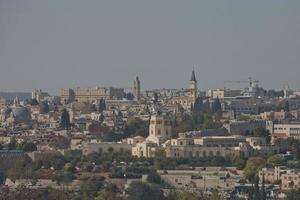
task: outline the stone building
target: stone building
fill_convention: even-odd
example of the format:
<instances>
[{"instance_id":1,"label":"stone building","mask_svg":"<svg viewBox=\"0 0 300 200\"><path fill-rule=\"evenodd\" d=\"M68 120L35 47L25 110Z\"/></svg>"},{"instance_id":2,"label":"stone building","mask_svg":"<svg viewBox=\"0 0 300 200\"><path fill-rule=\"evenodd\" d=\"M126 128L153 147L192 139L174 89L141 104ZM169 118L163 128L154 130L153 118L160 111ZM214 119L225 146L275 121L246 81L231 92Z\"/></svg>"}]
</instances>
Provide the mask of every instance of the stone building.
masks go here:
<instances>
[{"instance_id":1,"label":"stone building","mask_svg":"<svg viewBox=\"0 0 300 200\"><path fill-rule=\"evenodd\" d=\"M245 139L240 137L207 137L197 138L179 137L179 138L171 140L171 144L165 148L167 158L168 157L202 157L223 156L221 157L230 156L240 156L240 152L239 147L241 142L245 142Z\"/></svg>"},{"instance_id":2,"label":"stone building","mask_svg":"<svg viewBox=\"0 0 300 200\"><path fill-rule=\"evenodd\" d=\"M128 143L133 145L132 151L132 155L134 156L141 157L153 157L156 151L160 148L161 145L171 138L172 127L171 126L170 120L168 116L157 111L156 113L152 115L150 119L149 132L149 136L145 139L138 137L132 138L128 138Z\"/></svg>"},{"instance_id":3,"label":"stone building","mask_svg":"<svg viewBox=\"0 0 300 200\"><path fill-rule=\"evenodd\" d=\"M224 191L232 191L237 183L244 178L243 171L237 169L233 167L226 168L224 167L200 167L193 170L158 170L158 173L164 181L176 188L181 189L194 189L207 191L206 190L216 189Z\"/></svg>"},{"instance_id":4,"label":"stone building","mask_svg":"<svg viewBox=\"0 0 300 200\"><path fill-rule=\"evenodd\" d=\"M248 135L252 133L256 128L267 128L267 122L263 120L253 120L249 121L232 121L223 125L223 127L227 129L228 133L229 133L232 135Z\"/></svg>"},{"instance_id":5,"label":"stone building","mask_svg":"<svg viewBox=\"0 0 300 200\"><path fill-rule=\"evenodd\" d=\"M240 90L221 89L217 89L213 90L211 89L207 91L207 96L212 99L216 99L217 98L221 100L226 99L231 99L242 95L242 91Z\"/></svg>"},{"instance_id":6,"label":"stone building","mask_svg":"<svg viewBox=\"0 0 300 200\"><path fill-rule=\"evenodd\" d=\"M287 174L287 172L291 170L284 166L276 166L273 168L264 168L259 171L259 179L261 183L263 180L268 183L273 184L279 183L280 179L281 179L282 175Z\"/></svg>"},{"instance_id":7,"label":"stone building","mask_svg":"<svg viewBox=\"0 0 300 200\"><path fill-rule=\"evenodd\" d=\"M270 121L270 125L269 129L272 135L272 138L274 141L278 139L285 139L290 137L295 139L300 140L300 123L294 124L274 124L271 122Z\"/></svg>"},{"instance_id":8,"label":"stone building","mask_svg":"<svg viewBox=\"0 0 300 200\"><path fill-rule=\"evenodd\" d=\"M95 152L95 153L104 152L118 152L127 151L131 151L132 147L132 145L124 143L106 142L101 142L97 143L86 143L82 144L82 154L84 155L88 155Z\"/></svg>"},{"instance_id":9,"label":"stone building","mask_svg":"<svg viewBox=\"0 0 300 200\"><path fill-rule=\"evenodd\" d=\"M281 177L281 189L284 191L296 190L300 189L300 171L295 169L291 170L288 170L286 174L282 174Z\"/></svg>"},{"instance_id":10,"label":"stone building","mask_svg":"<svg viewBox=\"0 0 300 200\"><path fill-rule=\"evenodd\" d=\"M49 96L50 98L50 94L46 92L44 92L40 89L35 89L32 93L32 99L35 99L39 102L46 100Z\"/></svg>"},{"instance_id":11,"label":"stone building","mask_svg":"<svg viewBox=\"0 0 300 200\"><path fill-rule=\"evenodd\" d=\"M159 145L160 145L166 141L171 138L171 133L172 129L170 120L167 115L165 115L161 113L158 111L157 113L151 116L150 120L149 131L149 136L145 139L148 141L150 141Z\"/></svg>"},{"instance_id":12,"label":"stone building","mask_svg":"<svg viewBox=\"0 0 300 200\"><path fill-rule=\"evenodd\" d=\"M136 100L139 101L141 98L141 88L140 81L138 76L137 75L134 81L133 88L133 94Z\"/></svg>"},{"instance_id":13,"label":"stone building","mask_svg":"<svg viewBox=\"0 0 300 200\"><path fill-rule=\"evenodd\" d=\"M99 101L101 99L109 100L114 99L122 99L124 95L124 89L122 88L105 87L87 88L82 88L78 87L74 89L66 88L68 89L61 89L61 95L60 93L62 103L67 103L75 101L82 102L89 102L91 103Z\"/></svg>"}]
</instances>

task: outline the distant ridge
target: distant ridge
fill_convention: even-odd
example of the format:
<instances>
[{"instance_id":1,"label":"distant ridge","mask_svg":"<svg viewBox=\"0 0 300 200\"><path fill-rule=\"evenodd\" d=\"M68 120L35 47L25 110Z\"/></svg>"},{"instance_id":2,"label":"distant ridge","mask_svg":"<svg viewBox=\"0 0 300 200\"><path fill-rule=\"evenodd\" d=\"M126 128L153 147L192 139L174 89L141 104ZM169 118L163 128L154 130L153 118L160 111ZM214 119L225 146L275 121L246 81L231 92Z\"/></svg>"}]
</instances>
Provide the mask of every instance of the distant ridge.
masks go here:
<instances>
[{"instance_id":1,"label":"distant ridge","mask_svg":"<svg viewBox=\"0 0 300 200\"><path fill-rule=\"evenodd\" d=\"M31 93L21 92L0 92L0 98L3 98L7 100L12 100L16 97L17 97L21 100L31 99Z\"/></svg>"}]
</instances>

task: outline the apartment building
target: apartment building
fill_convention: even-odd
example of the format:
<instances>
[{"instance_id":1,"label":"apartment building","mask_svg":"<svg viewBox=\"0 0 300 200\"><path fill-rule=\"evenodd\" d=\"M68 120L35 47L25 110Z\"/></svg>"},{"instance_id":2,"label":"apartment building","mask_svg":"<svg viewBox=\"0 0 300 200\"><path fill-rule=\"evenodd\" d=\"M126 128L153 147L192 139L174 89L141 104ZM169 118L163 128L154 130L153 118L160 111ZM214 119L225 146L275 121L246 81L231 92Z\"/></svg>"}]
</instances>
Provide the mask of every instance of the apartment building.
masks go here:
<instances>
[{"instance_id":1,"label":"apartment building","mask_svg":"<svg viewBox=\"0 0 300 200\"><path fill-rule=\"evenodd\" d=\"M274 124L270 127L270 131L272 135L274 140L281 139L285 139L291 137L295 139L300 140L300 124Z\"/></svg>"}]
</instances>

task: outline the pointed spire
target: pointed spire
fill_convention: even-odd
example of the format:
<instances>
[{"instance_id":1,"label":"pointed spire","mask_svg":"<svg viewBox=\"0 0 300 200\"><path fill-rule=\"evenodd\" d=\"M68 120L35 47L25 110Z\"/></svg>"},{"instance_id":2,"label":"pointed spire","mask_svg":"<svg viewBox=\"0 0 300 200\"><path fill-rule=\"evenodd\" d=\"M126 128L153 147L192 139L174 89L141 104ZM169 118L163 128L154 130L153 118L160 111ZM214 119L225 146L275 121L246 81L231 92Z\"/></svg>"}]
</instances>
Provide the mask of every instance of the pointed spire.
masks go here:
<instances>
[{"instance_id":1,"label":"pointed spire","mask_svg":"<svg viewBox=\"0 0 300 200\"><path fill-rule=\"evenodd\" d=\"M195 72L193 68L190 81L196 81Z\"/></svg>"}]
</instances>

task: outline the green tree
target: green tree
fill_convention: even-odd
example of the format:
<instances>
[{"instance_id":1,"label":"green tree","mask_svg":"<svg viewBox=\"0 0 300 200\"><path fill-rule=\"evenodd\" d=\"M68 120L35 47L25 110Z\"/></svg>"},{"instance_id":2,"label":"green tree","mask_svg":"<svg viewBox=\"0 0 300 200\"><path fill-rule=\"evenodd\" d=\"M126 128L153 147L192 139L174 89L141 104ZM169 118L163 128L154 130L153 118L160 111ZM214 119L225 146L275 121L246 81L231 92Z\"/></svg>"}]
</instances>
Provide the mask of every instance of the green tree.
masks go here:
<instances>
[{"instance_id":1,"label":"green tree","mask_svg":"<svg viewBox=\"0 0 300 200\"><path fill-rule=\"evenodd\" d=\"M179 200L200 200L198 196L196 196L198 195L194 193L186 190L180 190L176 192L176 198L174 199Z\"/></svg>"},{"instance_id":2,"label":"green tree","mask_svg":"<svg viewBox=\"0 0 300 200\"><path fill-rule=\"evenodd\" d=\"M68 130L69 130L71 126L70 121L70 117L68 111L65 109L64 109L61 116L61 120L60 124L63 129Z\"/></svg>"},{"instance_id":3,"label":"green tree","mask_svg":"<svg viewBox=\"0 0 300 200\"><path fill-rule=\"evenodd\" d=\"M103 186L103 179L99 178L91 178L85 181L81 184L80 192L82 197L87 197L87 199L96 197L96 196L98 192Z\"/></svg>"},{"instance_id":4,"label":"green tree","mask_svg":"<svg viewBox=\"0 0 300 200\"><path fill-rule=\"evenodd\" d=\"M59 112L58 106L55 104L54 109L55 112Z\"/></svg>"},{"instance_id":5,"label":"green tree","mask_svg":"<svg viewBox=\"0 0 300 200\"><path fill-rule=\"evenodd\" d=\"M116 193L114 193L114 192L107 189L103 189L99 192L98 193L98 194L96 198L94 199L97 200L116 200L118 199L116 195Z\"/></svg>"},{"instance_id":6,"label":"green tree","mask_svg":"<svg viewBox=\"0 0 300 200\"><path fill-rule=\"evenodd\" d=\"M176 164L175 160L171 158L161 157L155 157L154 160L154 168L160 170L170 170L175 169Z\"/></svg>"},{"instance_id":7,"label":"green tree","mask_svg":"<svg viewBox=\"0 0 300 200\"><path fill-rule=\"evenodd\" d=\"M262 199L260 197L259 181L259 178L256 174L254 177L254 181L253 179L254 183L254 186L253 199L258 200Z\"/></svg>"},{"instance_id":8,"label":"green tree","mask_svg":"<svg viewBox=\"0 0 300 200\"><path fill-rule=\"evenodd\" d=\"M24 152L29 152L36 151L37 149L36 145L34 143L25 141L24 142L17 144L17 145L16 149L26 151Z\"/></svg>"},{"instance_id":9,"label":"green tree","mask_svg":"<svg viewBox=\"0 0 300 200\"><path fill-rule=\"evenodd\" d=\"M299 200L300 198L300 189L296 190L292 190L289 192L287 194L286 200Z\"/></svg>"},{"instance_id":10,"label":"green tree","mask_svg":"<svg viewBox=\"0 0 300 200\"><path fill-rule=\"evenodd\" d=\"M73 173L69 171L58 171L60 172L55 172L57 173L53 176L52 180L57 182L57 184L66 184L72 182L72 181L75 177Z\"/></svg>"},{"instance_id":11,"label":"green tree","mask_svg":"<svg viewBox=\"0 0 300 200\"><path fill-rule=\"evenodd\" d=\"M267 143L270 143L271 139L271 137L270 133L267 129L262 127L257 127L259 128L254 129L253 136L256 137L261 137L265 138Z\"/></svg>"},{"instance_id":12,"label":"green tree","mask_svg":"<svg viewBox=\"0 0 300 200\"><path fill-rule=\"evenodd\" d=\"M3 172L0 171L0 185L2 185L3 184L5 180L5 176Z\"/></svg>"},{"instance_id":13,"label":"green tree","mask_svg":"<svg viewBox=\"0 0 300 200\"><path fill-rule=\"evenodd\" d=\"M251 182L253 182L255 181L255 177L259 170L263 168L265 166L266 162L266 160L264 158L260 157L250 157L247 161L244 170L244 174L247 179Z\"/></svg>"},{"instance_id":14,"label":"green tree","mask_svg":"<svg viewBox=\"0 0 300 200\"><path fill-rule=\"evenodd\" d=\"M150 173L147 177L147 181L150 183L161 184L162 182L160 175L155 172Z\"/></svg>"},{"instance_id":15,"label":"green tree","mask_svg":"<svg viewBox=\"0 0 300 200\"><path fill-rule=\"evenodd\" d=\"M286 101L285 103L284 110L285 112L289 112L290 110L289 101Z\"/></svg>"},{"instance_id":16,"label":"green tree","mask_svg":"<svg viewBox=\"0 0 300 200\"><path fill-rule=\"evenodd\" d=\"M269 164L273 166L274 168L274 166L278 166L282 164L283 162L283 160L281 156L277 155L272 155L274 156L270 156L267 160L267 164Z\"/></svg>"},{"instance_id":17,"label":"green tree","mask_svg":"<svg viewBox=\"0 0 300 200\"><path fill-rule=\"evenodd\" d=\"M125 93L124 96L125 99L129 100L133 100L134 99L134 95L133 94L129 92L130 93Z\"/></svg>"},{"instance_id":18,"label":"green tree","mask_svg":"<svg viewBox=\"0 0 300 200\"><path fill-rule=\"evenodd\" d=\"M219 99L218 96L214 101L212 105L212 111L213 113L217 113L222 111L222 107Z\"/></svg>"},{"instance_id":19,"label":"green tree","mask_svg":"<svg viewBox=\"0 0 300 200\"><path fill-rule=\"evenodd\" d=\"M128 199L131 200L165 200L165 198L162 191L157 187L143 182L138 182L138 181L136 182L132 182L129 187L127 192L128 194Z\"/></svg>"},{"instance_id":20,"label":"green tree","mask_svg":"<svg viewBox=\"0 0 300 200\"><path fill-rule=\"evenodd\" d=\"M38 103L37 99L33 98L35 99L30 99L32 100L28 103L32 106L36 106L40 104Z\"/></svg>"},{"instance_id":21,"label":"green tree","mask_svg":"<svg viewBox=\"0 0 300 200\"><path fill-rule=\"evenodd\" d=\"M261 200L266 200L266 196L265 185L265 177L263 173L262 181L261 194Z\"/></svg>"},{"instance_id":22,"label":"green tree","mask_svg":"<svg viewBox=\"0 0 300 200\"><path fill-rule=\"evenodd\" d=\"M12 138L12 139L8 145L8 150L15 150L17 148L17 144L15 138Z\"/></svg>"},{"instance_id":23,"label":"green tree","mask_svg":"<svg viewBox=\"0 0 300 200\"><path fill-rule=\"evenodd\" d=\"M290 137L290 138L285 139L281 139L277 140L275 144L279 146L282 151L283 152L287 151L291 151L293 155L295 160L299 160L300 158L300 141Z\"/></svg>"},{"instance_id":24,"label":"green tree","mask_svg":"<svg viewBox=\"0 0 300 200\"><path fill-rule=\"evenodd\" d=\"M102 97L99 102L98 109L98 110L101 114L106 108L106 104L104 99Z\"/></svg>"},{"instance_id":25,"label":"green tree","mask_svg":"<svg viewBox=\"0 0 300 200\"><path fill-rule=\"evenodd\" d=\"M125 126L124 130L124 134L126 137L135 136L143 136L145 137L149 135L149 131L148 129L149 125L148 122L142 120L138 118L134 118L129 120L128 121Z\"/></svg>"},{"instance_id":26,"label":"green tree","mask_svg":"<svg viewBox=\"0 0 300 200\"><path fill-rule=\"evenodd\" d=\"M90 109L91 112L96 112L97 110L97 108L95 104L91 104Z\"/></svg>"},{"instance_id":27,"label":"green tree","mask_svg":"<svg viewBox=\"0 0 300 200\"><path fill-rule=\"evenodd\" d=\"M203 128L206 129L213 129L220 128L222 124L213 120L212 116L208 115L205 115L203 124Z\"/></svg>"},{"instance_id":28,"label":"green tree","mask_svg":"<svg viewBox=\"0 0 300 200\"><path fill-rule=\"evenodd\" d=\"M70 172L74 173L76 170L75 166L76 168L76 166L74 162L70 163L66 163L64 167L64 170Z\"/></svg>"},{"instance_id":29,"label":"green tree","mask_svg":"<svg viewBox=\"0 0 300 200\"><path fill-rule=\"evenodd\" d=\"M203 111L203 101L201 97L198 97L195 101L193 108L193 112L196 113L204 112Z\"/></svg>"},{"instance_id":30,"label":"green tree","mask_svg":"<svg viewBox=\"0 0 300 200\"><path fill-rule=\"evenodd\" d=\"M158 103L159 98L157 93L155 92L154 91L153 98L153 102L154 104Z\"/></svg>"},{"instance_id":31,"label":"green tree","mask_svg":"<svg viewBox=\"0 0 300 200\"><path fill-rule=\"evenodd\" d=\"M66 149L68 148L70 144L70 140L67 138L63 136L59 136L61 135L57 136L53 136L50 141L49 144L52 147L56 149Z\"/></svg>"},{"instance_id":32,"label":"green tree","mask_svg":"<svg viewBox=\"0 0 300 200\"><path fill-rule=\"evenodd\" d=\"M44 102L41 102L39 106L40 106L40 113L44 114L49 112L50 109L49 108L48 102L46 101L42 101Z\"/></svg>"},{"instance_id":33,"label":"green tree","mask_svg":"<svg viewBox=\"0 0 300 200\"><path fill-rule=\"evenodd\" d=\"M14 180L22 178L32 178L32 172L33 172L31 168L30 169L30 164L31 164L29 160L19 160L15 162L14 162L12 166L6 171L6 176L11 179Z\"/></svg>"}]
</instances>

